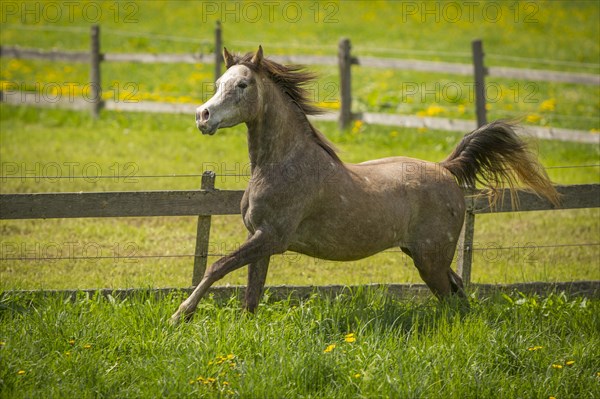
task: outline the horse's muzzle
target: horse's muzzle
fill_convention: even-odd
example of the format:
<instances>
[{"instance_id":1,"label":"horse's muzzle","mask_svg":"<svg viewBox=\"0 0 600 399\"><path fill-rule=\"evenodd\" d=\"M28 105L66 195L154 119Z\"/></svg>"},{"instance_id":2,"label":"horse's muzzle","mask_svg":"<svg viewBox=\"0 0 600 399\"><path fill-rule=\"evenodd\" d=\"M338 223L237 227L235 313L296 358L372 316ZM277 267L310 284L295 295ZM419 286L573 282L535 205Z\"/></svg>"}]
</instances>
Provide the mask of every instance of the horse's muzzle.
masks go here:
<instances>
[{"instance_id":1,"label":"horse's muzzle","mask_svg":"<svg viewBox=\"0 0 600 399\"><path fill-rule=\"evenodd\" d=\"M201 108L196 111L195 117L196 123L197 128L204 134L212 135L217 131L218 125L212 123L210 119L210 111L206 108Z\"/></svg>"}]
</instances>

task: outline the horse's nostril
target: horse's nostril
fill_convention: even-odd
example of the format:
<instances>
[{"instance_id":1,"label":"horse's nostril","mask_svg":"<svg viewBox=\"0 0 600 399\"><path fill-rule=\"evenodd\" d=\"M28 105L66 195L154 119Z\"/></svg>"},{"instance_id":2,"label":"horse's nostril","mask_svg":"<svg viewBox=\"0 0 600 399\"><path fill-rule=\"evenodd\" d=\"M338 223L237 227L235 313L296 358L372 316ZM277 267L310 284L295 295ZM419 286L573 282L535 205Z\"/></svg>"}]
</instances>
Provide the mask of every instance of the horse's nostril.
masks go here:
<instances>
[{"instance_id":1,"label":"horse's nostril","mask_svg":"<svg viewBox=\"0 0 600 399\"><path fill-rule=\"evenodd\" d=\"M209 119L210 115L210 113L208 109L204 109L201 114L201 120L206 121Z\"/></svg>"}]
</instances>

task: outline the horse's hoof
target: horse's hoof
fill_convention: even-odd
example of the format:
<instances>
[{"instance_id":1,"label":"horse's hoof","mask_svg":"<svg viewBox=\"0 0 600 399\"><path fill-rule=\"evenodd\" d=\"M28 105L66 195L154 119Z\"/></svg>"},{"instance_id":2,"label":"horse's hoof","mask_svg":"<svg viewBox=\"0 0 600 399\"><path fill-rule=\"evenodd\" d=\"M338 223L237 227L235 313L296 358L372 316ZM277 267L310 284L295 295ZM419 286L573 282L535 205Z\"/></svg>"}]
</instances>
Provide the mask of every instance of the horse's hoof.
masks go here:
<instances>
[{"instance_id":1,"label":"horse's hoof","mask_svg":"<svg viewBox=\"0 0 600 399\"><path fill-rule=\"evenodd\" d=\"M169 320L169 324L172 326L177 326L179 323L180 325L181 317L178 313L173 314Z\"/></svg>"}]
</instances>

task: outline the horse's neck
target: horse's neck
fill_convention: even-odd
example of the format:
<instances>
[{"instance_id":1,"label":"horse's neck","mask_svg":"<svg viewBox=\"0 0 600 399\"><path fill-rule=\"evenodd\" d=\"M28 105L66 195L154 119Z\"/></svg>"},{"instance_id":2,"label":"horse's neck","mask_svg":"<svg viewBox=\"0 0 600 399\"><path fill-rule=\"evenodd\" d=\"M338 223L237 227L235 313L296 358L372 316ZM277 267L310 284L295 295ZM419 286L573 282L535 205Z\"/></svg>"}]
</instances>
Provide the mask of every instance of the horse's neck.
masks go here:
<instances>
[{"instance_id":1,"label":"horse's neck","mask_svg":"<svg viewBox=\"0 0 600 399\"><path fill-rule=\"evenodd\" d=\"M248 124L248 141L250 160L253 168L265 166L272 167L276 165L283 165L293 162L309 161L314 163L327 162L327 156L313 138L311 127L304 114L291 101L282 101L280 102L267 102L261 116L254 122Z\"/></svg>"}]
</instances>

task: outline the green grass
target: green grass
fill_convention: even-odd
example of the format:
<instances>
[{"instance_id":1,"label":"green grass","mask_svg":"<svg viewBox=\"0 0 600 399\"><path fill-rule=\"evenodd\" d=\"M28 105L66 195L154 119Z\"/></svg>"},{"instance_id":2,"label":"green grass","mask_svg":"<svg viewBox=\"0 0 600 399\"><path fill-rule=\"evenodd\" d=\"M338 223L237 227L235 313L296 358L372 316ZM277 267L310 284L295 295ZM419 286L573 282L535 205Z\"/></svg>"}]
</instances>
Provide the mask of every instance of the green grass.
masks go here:
<instances>
[{"instance_id":1,"label":"green grass","mask_svg":"<svg viewBox=\"0 0 600 399\"><path fill-rule=\"evenodd\" d=\"M176 327L169 326L166 320L181 298L175 294L161 299L139 294L125 300L79 295L72 301L51 297L32 299L8 295L2 299L0 310L0 398L46 397L51 398L131 397L288 398L381 398L398 397L421 398L513 398L518 397L591 399L600 396L600 335L600 301L557 294L541 297L512 294L472 300L471 311L462 312L433 300L391 298L382 289L360 289L329 298L314 295L302 302L292 299L262 303L256 316L241 313L237 300L219 301L208 299L202 302L193 321Z\"/></svg>"}]
</instances>

